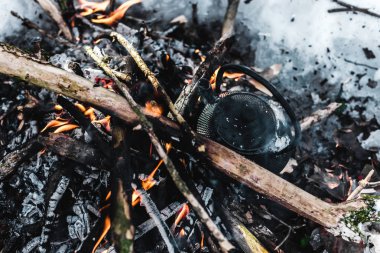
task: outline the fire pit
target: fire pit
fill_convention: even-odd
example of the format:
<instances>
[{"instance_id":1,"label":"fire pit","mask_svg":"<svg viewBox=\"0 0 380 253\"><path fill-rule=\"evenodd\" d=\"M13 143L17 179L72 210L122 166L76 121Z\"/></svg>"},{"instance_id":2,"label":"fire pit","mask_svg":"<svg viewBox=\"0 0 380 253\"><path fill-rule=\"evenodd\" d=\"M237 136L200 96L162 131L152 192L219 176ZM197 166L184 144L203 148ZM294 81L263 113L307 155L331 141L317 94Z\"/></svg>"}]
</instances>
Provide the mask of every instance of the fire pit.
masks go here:
<instances>
[{"instance_id":1,"label":"fire pit","mask_svg":"<svg viewBox=\"0 0 380 253\"><path fill-rule=\"evenodd\" d=\"M0 252L6 252L236 252L316 252L336 250L342 252L374 251L377 235L377 181L379 165L374 139L379 128L377 119L357 121L341 104L353 101L326 99L323 103L316 98L316 92L322 97L328 85L322 79L310 97L289 87L280 78L281 65L277 64L261 69L254 66L254 49L244 46L253 36L240 31L238 7L253 6L249 1L209 1L216 14L208 21L203 21L204 3L178 3L177 7L164 2L157 5L147 0L66 1L36 0L47 16L40 21L26 18L20 11L12 10L13 22L20 20L32 37L23 37L27 41L9 39L0 46ZM338 1L332 1L346 8L371 16L376 13ZM182 8L184 12L173 16L169 13Z\"/></svg>"}]
</instances>

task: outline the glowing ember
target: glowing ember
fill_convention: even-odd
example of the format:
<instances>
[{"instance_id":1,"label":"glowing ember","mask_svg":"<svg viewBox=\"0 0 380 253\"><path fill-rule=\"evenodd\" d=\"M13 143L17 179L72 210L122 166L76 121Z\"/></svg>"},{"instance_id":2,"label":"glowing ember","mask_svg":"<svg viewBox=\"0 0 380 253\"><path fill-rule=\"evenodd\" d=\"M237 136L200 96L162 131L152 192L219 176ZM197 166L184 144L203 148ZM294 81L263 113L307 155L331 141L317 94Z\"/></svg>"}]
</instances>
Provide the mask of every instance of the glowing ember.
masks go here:
<instances>
[{"instance_id":1,"label":"glowing ember","mask_svg":"<svg viewBox=\"0 0 380 253\"><path fill-rule=\"evenodd\" d=\"M98 120L91 121L94 123L97 123L101 125L107 132L111 132L111 127L110 120L111 116L106 116L105 118Z\"/></svg>"},{"instance_id":2,"label":"glowing ember","mask_svg":"<svg viewBox=\"0 0 380 253\"><path fill-rule=\"evenodd\" d=\"M62 126L68 124L69 121L68 120L64 120L56 119L57 120L53 120L49 122L48 123L41 131L41 133L45 131L50 128Z\"/></svg>"},{"instance_id":3,"label":"glowing ember","mask_svg":"<svg viewBox=\"0 0 380 253\"><path fill-rule=\"evenodd\" d=\"M104 227L101 235L95 245L92 251L92 253L94 253L101 242L106 235L109 230L111 226L111 220L109 216L106 216L104 224Z\"/></svg>"},{"instance_id":4,"label":"glowing ember","mask_svg":"<svg viewBox=\"0 0 380 253\"><path fill-rule=\"evenodd\" d=\"M106 10L110 2L110 0L108 0L101 2L92 2L84 0L78 0L78 1L80 5L80 9L83 9L84 11L80 13L80 15L85 16L98 12Z\"/></svg>"},{"instance_id":5,"label":"glowing ember","mask_svg":"<svg viewBox=\"0 0 380 253\"><path fill-rule=\"evenodd\" d=\"M163 111L163 108L159 105L153 100L149 101L147 101L145 105L145 108L151 113L157 116L158 116L162 115Z\"/></svg>"},{"instance_id":6,"label":"glowing ember","mask_svg":"<svg viewBox=\"0 0 380 253\"><path fill-rule=\"evenodd\" d=\"M204 233L205 232L201 231L201 240L200 247L203 248L204 246Z\"/></svg>"},{"instance_id":7,"label":"glowing ember","mask_svg":"<svg viewBox=\"0 0 380 253\"><path fill-rule=\"evenodd\" d=\"M101 212L106 209L110 207L112 205L109 203L99 209L99 212Z\"/></svg>"},{"instance_id":8,"label":"glowing ember","mask_svg":"<svg viewBox=\"0 0 380 253\"><path fill-rule=\"evenodd\" d=\"M54 132L55 133L60 133L72 130L79 127L78 125L72 124L68 124L61 126L57 128Z\"/></svg>"},{"instance_id":9,"label":"glowing ember","mask_svg":"<svg viewBox=\"0 0 380 253\"><path fill-rule=\"evenodd\" d=\"M130 7L134 5L142 2L142 0L130 0L121 5L107 17L99 17L96 19L92 19L91 21L95 23L99 23L108 25L110 26L116 23L124 17L125 13Z\"/></svg>"},{"instance_id":10,"label":"glowing ember","mask_svg":"<svg viewBox=\"0 0 380 253\"><path fill-rule=\"evenodd\" d=\"M179 224L181 220L185 218L188 214L190 210L188 204L184 204L175 220L173 227L175 227Z\"/></svg>"},{"instance_id":11,"label":"glowing ember","mask_svg":"<svg viewBox=\"0 0 380 253\"><path fill-rule=\"evenodd\" d=\"M185 234L186 234L184 229L182 228L179 233L180 238L181 237L185 236Z\"/></svg>"}]
</instances>

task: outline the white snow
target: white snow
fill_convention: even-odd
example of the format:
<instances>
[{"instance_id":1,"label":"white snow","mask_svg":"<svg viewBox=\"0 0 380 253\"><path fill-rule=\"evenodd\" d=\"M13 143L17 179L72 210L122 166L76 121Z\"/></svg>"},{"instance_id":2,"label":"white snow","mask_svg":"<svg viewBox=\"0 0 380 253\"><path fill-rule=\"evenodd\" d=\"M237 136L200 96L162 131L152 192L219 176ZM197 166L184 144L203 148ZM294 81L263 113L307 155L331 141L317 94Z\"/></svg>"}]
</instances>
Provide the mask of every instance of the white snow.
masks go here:
<instances>
[{"instance_id":1,"label":"white snow","mask_svg":"<svg viewBox=\"0 0 380 253\"><path fill-rule=\"evenodd\" d=\"M38 4L32 0L13 0L15 1L0 0L0 3L2 7L0 10L0 17L2 17L2 21L0 23L0 40L2 40L6 37L11 35L15 35L15 33L21 29L22 25L20 20L11 15L10 11L14 11L24 17L32 20L36 20L38 16L42 11Z\"/></svg>"},{"instance_id":2,"label":"white snow","mask_svg":"<svg viewBox=\"0 0 380 253\"><path fill-rule=\"evenodd\" d=\"M358 138L361 143L362 147L365 149L370 150L374 150L374 149L378 151L377 154L377 159L380 160L380 129L372 132L371 132L370 136L365 140L360 140L362 138Z\"/></svg>"}]
</instances>

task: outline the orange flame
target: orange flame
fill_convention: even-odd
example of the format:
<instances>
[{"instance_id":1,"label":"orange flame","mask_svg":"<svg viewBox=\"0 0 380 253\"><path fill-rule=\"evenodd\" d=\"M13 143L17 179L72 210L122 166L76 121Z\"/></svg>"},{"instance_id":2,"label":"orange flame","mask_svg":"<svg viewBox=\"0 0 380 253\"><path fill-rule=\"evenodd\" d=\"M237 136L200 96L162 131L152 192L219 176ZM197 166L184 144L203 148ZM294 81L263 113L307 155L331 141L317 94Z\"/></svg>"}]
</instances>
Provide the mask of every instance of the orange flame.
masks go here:
<instances>
[{"instance_id":1,"label":"orange flame","mask_svg":"<svg viewBox=\"0 0 380 253\"><path fill-rule=\"evenodd\" d=\"M148 190L153 187L156 183L155 179L154 181L154 176L158 169L161 165L163 162L163 160L160 160L160 161L148 177L143 180L142 181L142 187L146 190Z\"/></svg>"},{"instance_id":2,"label":"orange flame","mask_svg":"<svg viewBox=\"0 0 380 253\"><path fill-rule=\"evenodd\" d=\"M52 120L49 122L47 124L41 131L41 133L45 131L50 128L61 126L68 124L69 121L68 120L64 120L56 119L57 120Z\"/></svg>"},{"instance_id":3,"label":"orange flame","mask_svg":"<svg viewBox=\"0 0 380 253\"><path fill-rule=\"evenodd\" d=\"M142 2L142 0L130 0L121 5L107 17L103 17L96 19L92 19L91 21L95 23L99 23L108 25L110 26L116 23L124 17L125 13L130 7L134 5Z\"/></svg>"},{"instance_id":4,"label":"orange flame","mask_svg":"<svg viewBox=\"0 0 380 253\"><path fill-rule=\"evenodd\" d=\"M140 201L140 195L137 190L134 190L133 194L132 195L132 206L136 206Z\"/></svg>"},{"instance_id":5,"label":"orange flame","mask_svg":"<svg viewBox=\"0 0 380 253\"><path fill-rule=\"evenodd\" d=\"M55 133L59 133L69 131L79 127L78 125L74 124L68 124L61 126L57 128L54 132Z\"/></svg>"},{"instance_id":6,"label":"orange flame","mask_svg":"<svg viewBox=\"0 0 380 253\"><path fill-rule=\"evenodd\" d=\"M91 121L95 121L96 120L95 111L94 113L94 108L91 107L85 111L84 114L85 116L89 117Z\"/></svg>"},{"instance_id":7,"label":"orange flame","mask_svg":"<svg viewBox=\"0 0 380 253\"><path fill-rule=\"evenodd\" d=\"M190 210L188 204L185 203L181 209L181 210L176 218L173 227L174 225L174 227L178 225L181 220L185 218L188 214Z\"/></svg>"},{"instance_id":8,"label":"orange flame","mask_svg":"<svg viewBox=\"0 0 380 253\"><path fill-rule=\"evenodd\" d=\"M186 234L184 229L182 228L179 233L179 234L180 237L184 237L185 235Z\"/></svg>"},{"instance_id":9,"label":"orange flame","mask_svg":"<svg viewBox=\"0 0 380 253\"><path fill-rule=\"evenodd\" d=\"M159 104L158 105L156 101L152 100L151 101L147 101L145 104L145 107L147 110L148 111L156 116L158 116L162 115L163 111L163 109Z\"/></svg>"},{"instance_id":10,"label":"orange flame","mask_svg":"<svg viewBox=\"0 0 380 253\"><path fill-rule=\"evenodd\" d=\"M79 4L80 4L80 8L84 10L84 11L80 13L80 15L85 16L98 12L106 10L110 2L110 0L106 0L102 2L92 2L84 0L78 0Z\"/></svg>"},{"instance_id":11,"label":"orange flame","mask_svg":"<svg viewBox=\"0 0 380 253\"><path fill-rule=\"evenodd\" d=\"M201 231L201 239L200 248L202 249L204 246L204 233L205 232Z\"/></svg>"},{"instance_id":12,"label":"orange flame","mask_svg":"<svg viewBox=\"0 0 380 253\"><path fill-rule=\"evenodd\" d=\"M102 126L107 132L111 132L111 127L110 120L111 116L106 116L105 118L98 120L91 121L94 123L97 123L102 125Z\"/></svg>"},{"instance_id":13,"label":"orange flame","mask_svg":"<svg viewBox=\"0 0 380 253\"><path fill-rule=\"evenodd\" d=\"M63 110L62 106L61 106L57 104L57 105L54 106L54 109L57 111L62 111Z\"/></svg>"},{"instance_id":14,"label":"orange flame","mask_svg":"<svg viewBox=\"0 0 380 253\"><path fill-rule=\"evenodd\" d=\"M83 105L79 103L75 103L75 105L81 112L85 112L86 110L85 106L83 106Z\"/></svg>"},{"instance_id":15,"label":"orange flame","mask_svg":"<svg viewBox=\"0 0 380 253\"><path fill-rule=\"evenodd\" d=\"M241 77L245 75L246 74L240 73L233 72L235 73L228 72L224 72L223 75L223 77L226 77L231 79L235 79L235 81L239 80ZM210 79L210 84L213 90L215 90L216 86L216 78L218 74L220 67L218 67L213 74Z\"/></svg>"},{"instance_id":16,"label":"orange flame","mask_svg":"<svg viewBox=\"0 0 380 253\"><path fill-rule=\"evenodd\" d=\"M109 191L105 199L106 201L109 200L112 194L112 193L113 192Z\"/></svg>"},{"instance_id":17,"label":"orange flame","mask_svg":"<svg viewBox=\"0 0 380 253\"><path fill-rule=\"evenodd\" d=\"M92 253L94 253L101 242L106 235L109 230L111 226L111 220L109 216L106 216L104 224L104 227L101 235L95 245L92 251Z\"/></svg>"},{"instance_id":18,"label":"orange flame","mask_svg":"<svg viewBox=\"0 0 380 253\"><path fill-rule=\"evenodd\" d=\"M164 160L160 160L160 161L148 177L142 180L142 186L144 190L148 190L152 188L156 183L155 179L154 181L154 176L160 166L162 165L163 161ZM137 205L140 201L139 195L137 191L135 190L132 195L132 206L133 206Z\"/></svg>"}]
</instances>

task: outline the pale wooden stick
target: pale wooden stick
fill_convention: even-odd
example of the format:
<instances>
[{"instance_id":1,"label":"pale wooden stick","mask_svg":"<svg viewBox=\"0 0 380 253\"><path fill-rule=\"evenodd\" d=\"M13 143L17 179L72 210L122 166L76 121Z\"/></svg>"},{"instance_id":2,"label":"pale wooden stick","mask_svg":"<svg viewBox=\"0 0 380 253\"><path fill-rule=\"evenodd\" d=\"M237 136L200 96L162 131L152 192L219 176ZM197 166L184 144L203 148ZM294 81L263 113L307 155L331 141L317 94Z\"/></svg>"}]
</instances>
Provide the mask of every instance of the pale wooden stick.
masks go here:
<instances>
[{"instance_id":1,"label":"pale wooden stick","mask_svg":"<svg viewBox=\"0 0 380 253\"><path fill-rule=\"evenodd\" d=\"M347 201L354 199L367 185L375 171L372 169L364 179L360 181L358 187L348 196Z\"/></svg>"},{"instance_id":2,"label":"pale wooden stick","mask_svg":"<svg viewBox=\"0 0 380 253\"><path fill-rule=\"evenodd\" d=\"M232 34L234 29L234 26L236 18L238 8L240 0L228 0L228 5L226 13L224 19L222 30L222 36L226 34Z\"/></svg>"},{"instance_id":3,"label":"pale wooden stick","mask_svg":"<svg viewBox=\"0 0 380 253\"><path fill-rule=\"evenodd\" d=\"M341 106L341 103L338 103L335 102L331 103L325 108L318 110L314 112L309 116L301 120L300 126L302 131L306 130L311 127L314 123L319 122L328 117L337 109Z\"/></svg>"},{"instance_id":4,"label":"pale wooden stick","mask_svg":"<svg viewBox=\"0 0 380 253\"><path fill-rule=\"evenodd\" d=\"M54 3L53 3L49 0L37 0L37 1L41 6L56 23L62 32L66 39L72 41L73 39L72 35L67 25L63 19L60 11Z\"/></svg>"}]
</instances>

